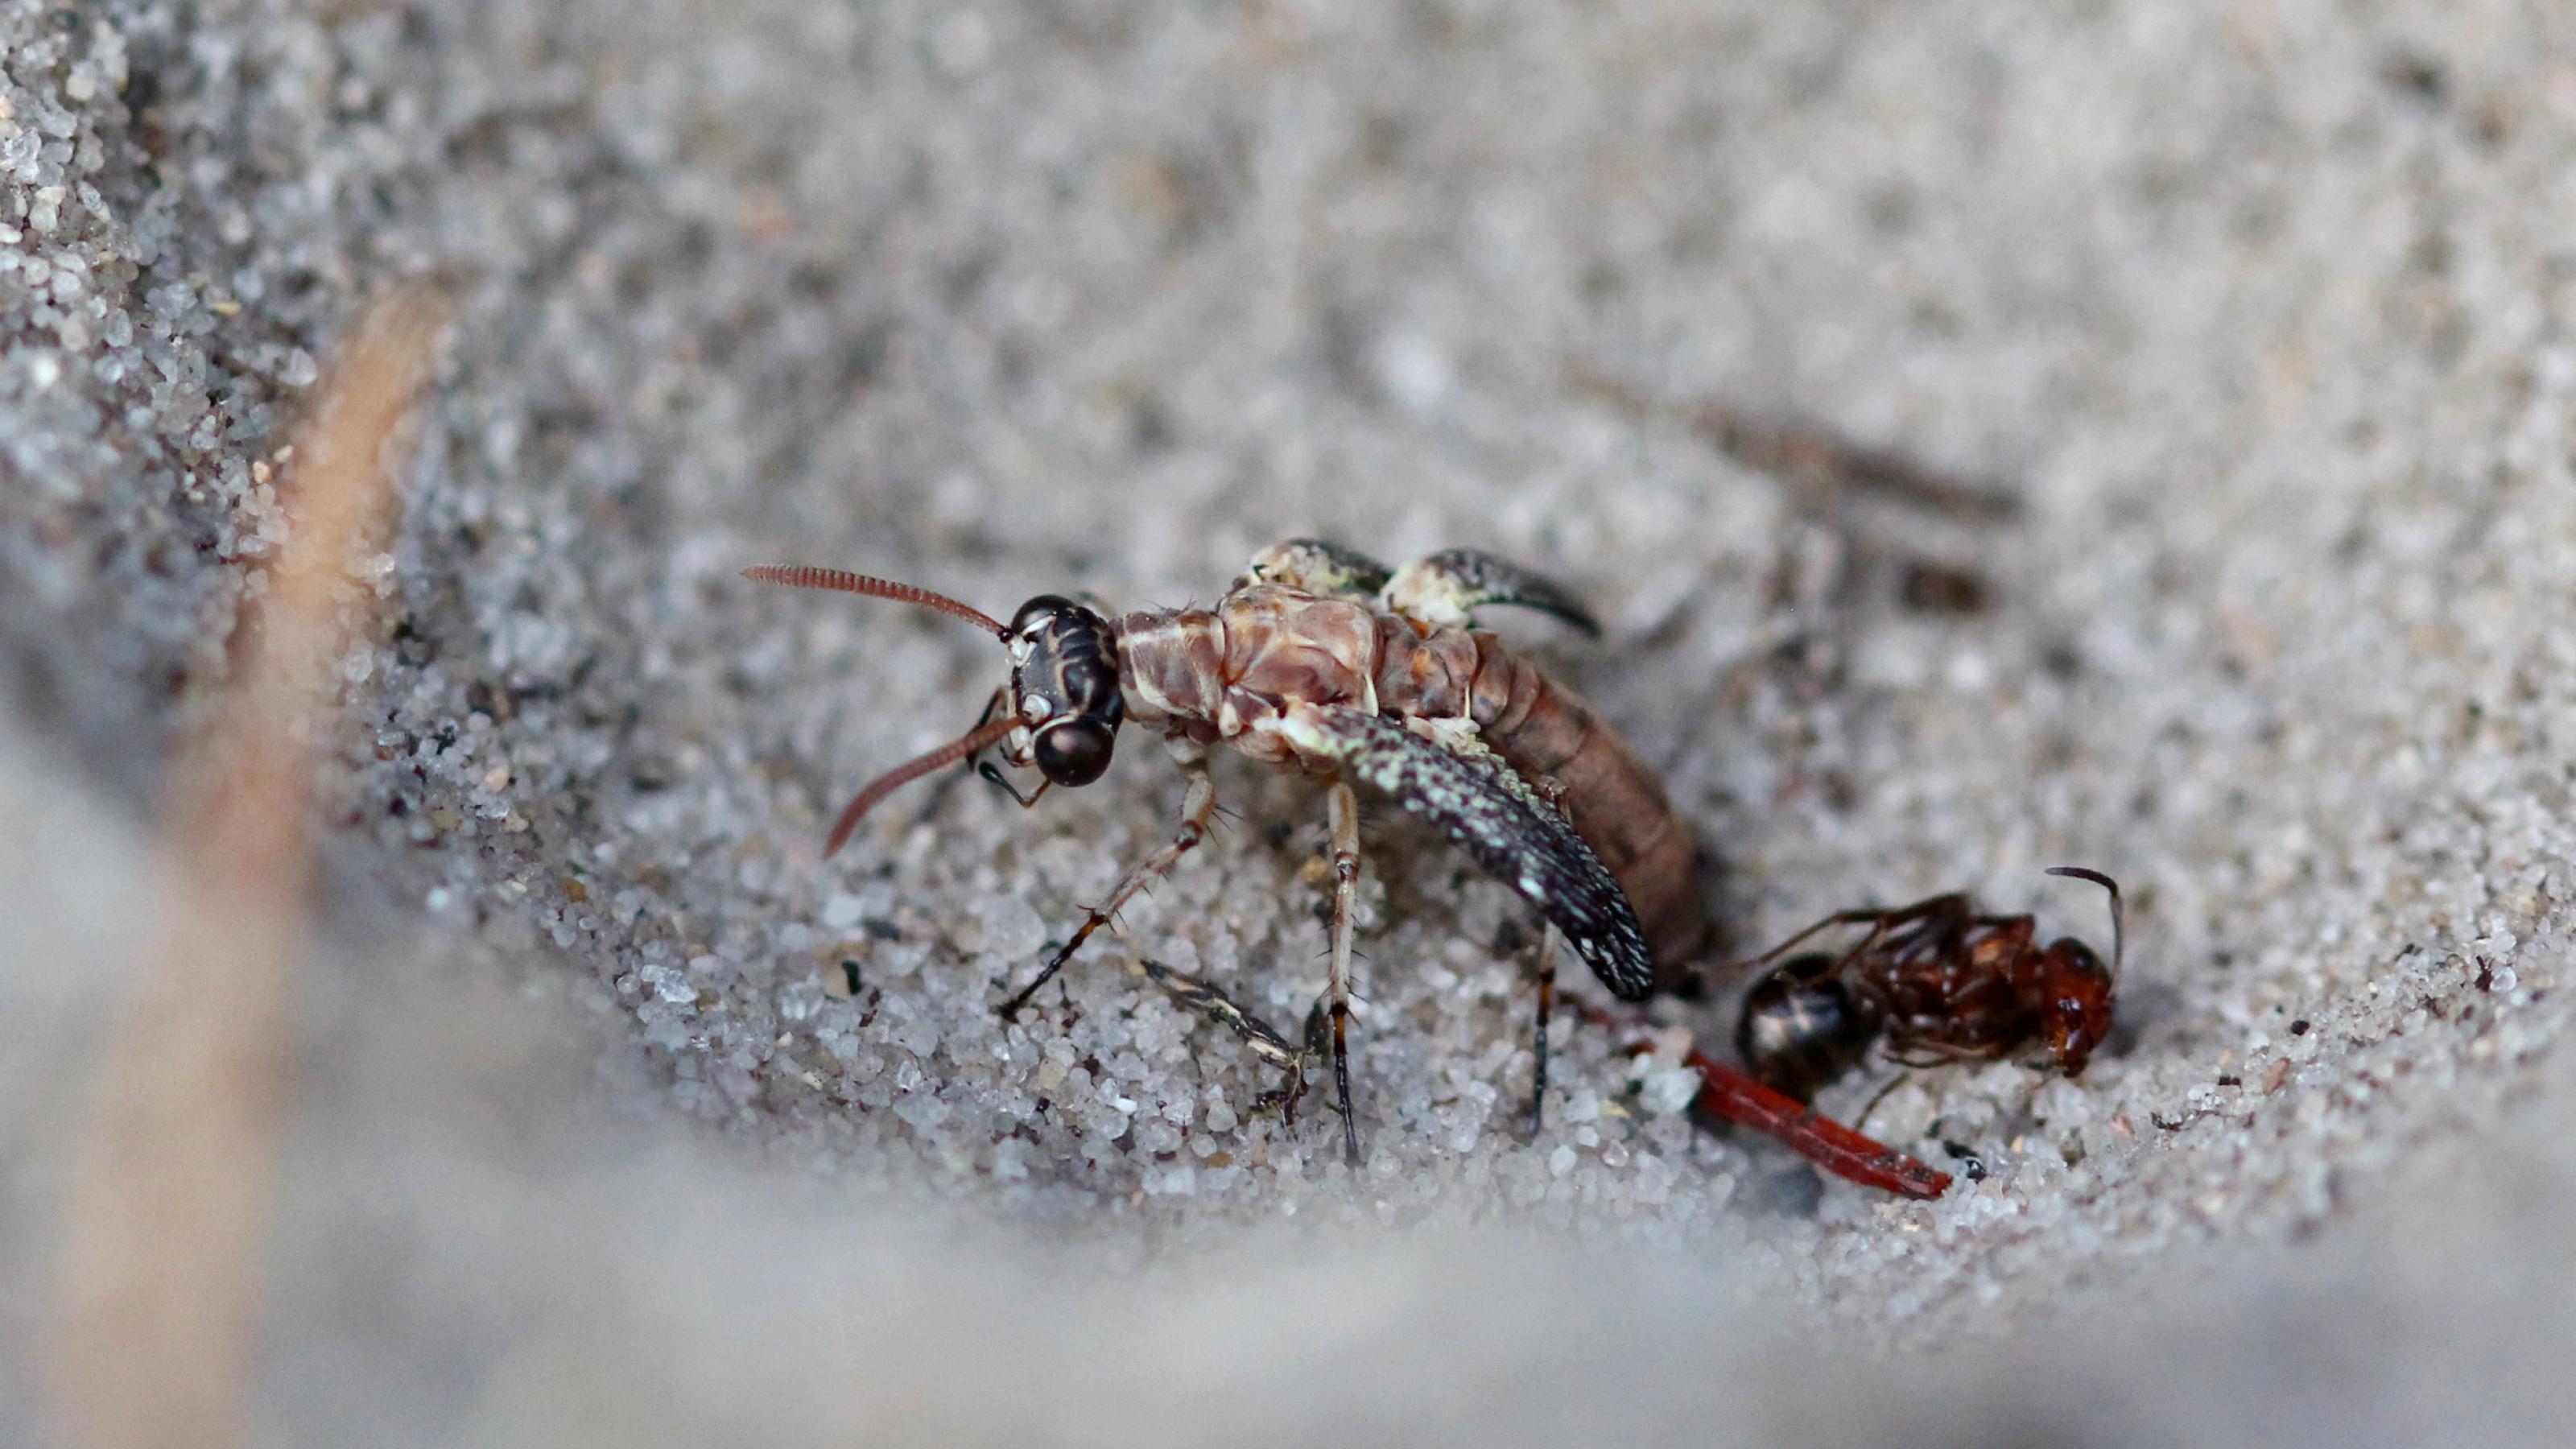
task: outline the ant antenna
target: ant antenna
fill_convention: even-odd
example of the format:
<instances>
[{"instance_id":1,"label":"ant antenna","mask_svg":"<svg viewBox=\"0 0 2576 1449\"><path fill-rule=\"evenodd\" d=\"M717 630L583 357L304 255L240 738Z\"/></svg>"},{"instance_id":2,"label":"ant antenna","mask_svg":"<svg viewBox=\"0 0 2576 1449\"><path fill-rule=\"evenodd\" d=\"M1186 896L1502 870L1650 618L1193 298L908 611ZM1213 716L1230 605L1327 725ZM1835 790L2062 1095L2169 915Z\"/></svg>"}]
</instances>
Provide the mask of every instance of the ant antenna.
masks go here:
<instances>
[{"instance_id":1,"label":"ant antenna","mask_svg":"<svg viewBox=\"0 0 2576 1449\"><path fill-rule=\"evenodd\" d=\"M868 811L896 789L914 779L965 758L1000 741L1022 725L1015 716L994 721L891 770L866 786L845 806L825 844L824 854L827 858L839 850Z\"/></svg>"},{"instance_id":2,"label":"ant antenna","mask_svg":"<svg viewBox=\"0 0 2576 1449\"><path fill-rule=\"evenodd\" d=\"M848 592L924 605L972 622L1007 643L1010 637L1008 629L993 618L955 599L924 588L846 571L797 565L761 565L743 569L743 576L752 580L797 587Z\"/></svg>"},{"instance_id":3,"label":"ant antenna","mask_svg":"<svg viewBox=\"0 0 2576 1449\"><path fill-rule=\"evenodd\" d=\"M2080 867L2047 867L2046 874L2081 879L2100 885L2109 893L2111 914L2114 927L2114 961L2112 965L2112 976L2116 980L2120 974L2124 950L2124 912L2120 889L2113 879L2100 872Z\"/></svg>"}]
</instances>

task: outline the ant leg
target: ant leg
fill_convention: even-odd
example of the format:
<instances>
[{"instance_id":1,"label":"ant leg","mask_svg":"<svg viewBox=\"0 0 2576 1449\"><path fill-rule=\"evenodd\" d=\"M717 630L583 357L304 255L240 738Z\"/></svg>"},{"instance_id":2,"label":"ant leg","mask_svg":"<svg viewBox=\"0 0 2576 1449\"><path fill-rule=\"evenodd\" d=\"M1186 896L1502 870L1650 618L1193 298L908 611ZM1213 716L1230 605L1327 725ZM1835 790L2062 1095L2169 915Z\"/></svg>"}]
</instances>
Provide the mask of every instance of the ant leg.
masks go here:
<instances>
[{"instance_id":1,"label":"ant leg","mask_svg":"<svg viewBox=\"0 0 2576 1449\"><path fill-rule=\"evenodd\" d=\"M1534 1140L1543 1130L1543 1107L1547 1084L1550 1018L1556 992L1556 974L1559 940L1558 928L1550 921L1544 925L1541 937L1538 979L1538 1007L1536 1021L1534 1077L1529 1122L1529 1135Z\"/></svg>"},{"instance_id":2,"label":"ant leg","mask_svg":"<svg viewBox=\"0 0 2576 1449\"><path fill-rule=\"evenodd\" d=\"M1896 1088L1911 1080L1911 1069L1902 1070L1869 1099L1863 1108L1852 1120L1855 1126L1864 1130L1877 1109Z\"/></svg>"},{"instance_id":3,"label":"ant leg","mask_svg":"<svg viewBox=\"0 0 2576 1449\"><path fill-rule=\"evenodd\" d=\"M1207 771L1204 747L1176 738L1166 742L1187 780L1180 826L1170 843L1129 870L1105 902L1093 909L1068 942L1056 952L1036 978L1001 1006L998 1013L1006 1019L1014 1018L1040 988L1064 966L1096 930L1105 925L1124 904L1146 886L1171 870L1183 856L1202 842L1215 811L1215 796Z\"/></svg>"},{"instance_id":4,"label":"ant leg","mask_svg":"<svg viewBox=\"0 0 2576 1449\"><path fill-rule=\"evenodd\" d=\"M1362 1162L1351 1105L1345 1029L1350 1010L1349 966L1353 931L1352 908L1360 873L1358 807L1355 793L1346 781L1336 780L1327 792L1331 860L1334 882L1331 934L1331 963L1327 987L1331 1032L1331 1047L1336 1091L1343 1122L1347 1164L1356 1169Z\"/></svg>"},{"instance_id":5,"label":"ant leg","mask_svg":"<svg viewBox=\"0 0 2576 1449\"><path fill-rule=\"evenodd\" d=\"M1844 925L1868 925L1873 928L1860 945L1845 953L1844 961L1857 956L1892 930L1909 922L1939 917L1951 913L1964 914L1970 899L1962 893L1948 893L1896 908L1859 908L1832 913L1818 920L1755 957L1733 962L1721 969L1730 972L1746 971L1770 964L1807 939L1829 928Z\"/></svg>"},{"instance_id":6,"label":"ant leg","mask_svg":"<svg viewBox=\"0 0 2576 1449\"><path fill-rule=\"evenodd\" d=\"M1719 1063L1691 1044L1686 1051L1683 1064L1698 1074L1702 1084L1691 1109L1705 1120L1734 1122L1770 1135L1820 1167L1853 1182L1918 1199L1938 1198L1952 1182L1951 1176L1873 1140L1744 1073ZM1636 1030L1646 1023L1623 1022L1609 1013L1576 1001L1571 1006L1581 1019L1618 1031ZM1653 1049L1651 1041L1636 1041L1622 1049L1633 1055Z\"/></svg>"},{"instance_id":7,"label":"ant leg","mask_svg":"<svg viewBox=\"0 0 2576 1449\"><path fill-rule=\"evenodd\" d=\"M1728 963L1721 969L1729 973L1745 972L1769 965L1812 936L1836 926L1868 924L1873 926L1873 939L1882 929L1888 912L1865 908L1837 912L1821 918L1758 955Z\"/></svg>"}]
</instances>

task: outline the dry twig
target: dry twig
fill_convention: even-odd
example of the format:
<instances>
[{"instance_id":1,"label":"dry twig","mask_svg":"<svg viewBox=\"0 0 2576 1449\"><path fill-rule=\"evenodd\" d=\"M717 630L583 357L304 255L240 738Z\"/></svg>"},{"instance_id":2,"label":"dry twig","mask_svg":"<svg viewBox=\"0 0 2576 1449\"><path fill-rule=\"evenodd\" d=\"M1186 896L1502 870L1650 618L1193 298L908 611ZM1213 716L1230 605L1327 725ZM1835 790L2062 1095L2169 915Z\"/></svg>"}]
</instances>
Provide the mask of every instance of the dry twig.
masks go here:
<instances>
[{"instance_id":1,"label":"dry twig","mask_svg":"<svg viewBox=\"0 0 2576 1449\"><path fill-rule=\"evenodd\" d=\"M278 1102L281 1025L307 881L305 827L314 781L307 720L329 703L331 667L347 644L340 625L352 552L384 522L391 495L380 456L423 379L443 314L433 301L407 294L377 308L355 331L297 439L287 480L295 528L269 572L265 600L245 615L232 644L234 676L211 727L180 767L166 821L166 911L141 962L108 1056L107 1079L74 1203L59 1381L65 1424L77 1441L114 1446L226 1445L243 1439L248 1344L256 1298L255 1253L266 1211Z\"/></svg>"}]
</instances>

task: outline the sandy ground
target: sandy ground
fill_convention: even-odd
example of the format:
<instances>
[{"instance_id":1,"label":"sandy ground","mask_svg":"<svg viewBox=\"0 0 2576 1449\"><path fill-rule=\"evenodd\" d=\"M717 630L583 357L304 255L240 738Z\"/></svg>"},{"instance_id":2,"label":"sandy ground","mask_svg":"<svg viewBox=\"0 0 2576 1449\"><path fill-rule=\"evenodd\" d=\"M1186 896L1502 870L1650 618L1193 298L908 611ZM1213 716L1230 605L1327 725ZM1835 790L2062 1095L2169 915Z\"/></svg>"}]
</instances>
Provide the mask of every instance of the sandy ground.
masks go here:
<instances>
[{"instance_id":1,"label":"sandy ground","mask_svg":"<svg viewBox=\"0 0 2576 1449\"><path fill-rule=\"evenodd\" d=\"M157 882L149 846L167 759L212 707L234 620L293 521L277 494L288 424L366 298L431 281L455 316L399 470L403 521L360 561L378 641L349 653L322 818L327 934L302 973L255 1380L261 1443L471 1443L1298 1439L2093 1442L2545 1440L2566 1355L2576 1092L2566 1065L2576 564L2576 35L2541 7L2104 5L2041 16L1980 6L1113 6L7 4L0 118L0 800L0 987L16 1044L0 1055L0 1325L33 1350L74 1158ZM1368 1165L1347 1171L1325 1122L1252 1113L1271 1075L1124 969L1140 952L1215 977L1267 1015L1296 1018L1322 979L1313 789L1222 761L1231 825L1014 1027L989 1007L1171 823L1178 777L1135 733L1105 781L1023 812L981 787L904 798L825 863L821 831L859 781L963 727L1002 672L971 628L889 604L755 589L736 570L791 559L913 579L999 612L1047 590L1146 605L1211 599L1263 543L1330 535L1393 559L1461 543L1529 559L1595 602L1607 640L1496 617L1629 732L1716 857L1709 906L1746 947L1833 909L1959 887L2102 942L2100 900L2041 867L2095 864L2132 894L2122 1033L2078 1083L2013 1064L1917 1071L1876 1102L1869 1130L1964 1175L1944 1201L1909 1205L1815 1176L1765 1141L1696 1131L1600 1031L1568 1032L1538 1143L1508 1130L1531 1067L1513 898L1401 820L1372 824L1356 1081ZM1822 478L1745 440L1790 422L1905 457L1946 485ZM36 1437L29 1351L0 1366L0 1438ZM1854 1116L1898 1073L1883 1063L1823 1099ZM1723 1041L1724 999L1673 1016Z\"/></svg>"}]
</instances>

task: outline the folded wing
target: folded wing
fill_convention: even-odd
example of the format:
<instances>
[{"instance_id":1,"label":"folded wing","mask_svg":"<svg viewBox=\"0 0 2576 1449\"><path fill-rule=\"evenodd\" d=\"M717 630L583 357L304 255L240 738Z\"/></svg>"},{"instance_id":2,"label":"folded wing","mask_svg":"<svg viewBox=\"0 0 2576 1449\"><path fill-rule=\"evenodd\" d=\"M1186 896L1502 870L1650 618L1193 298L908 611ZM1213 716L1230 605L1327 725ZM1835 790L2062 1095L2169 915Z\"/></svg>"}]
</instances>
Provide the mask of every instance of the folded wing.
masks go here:
<instances>
[{"instance_id":1,"label":"folded wing","mask_svg":"<svg viewBox=\"0 0 2576 1449\"><path fill-rule=\"evenodd\" d=\"M1341 705L1306 705L1291 710L1282 727L1299 750L1335 761L1347 776L1429 820L1491 875L1512 887L1561 930L1598 977L1622 1000L1641 1000L1654 989L1653 961L1636 914L1610 871L1557 810L1501 759L1470 739L1454 749L1417 733L1395 718Z\"/></svg>"}]
</instances>

